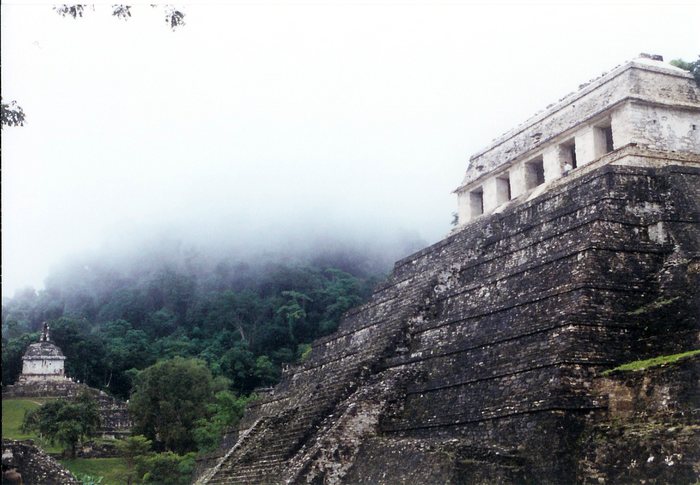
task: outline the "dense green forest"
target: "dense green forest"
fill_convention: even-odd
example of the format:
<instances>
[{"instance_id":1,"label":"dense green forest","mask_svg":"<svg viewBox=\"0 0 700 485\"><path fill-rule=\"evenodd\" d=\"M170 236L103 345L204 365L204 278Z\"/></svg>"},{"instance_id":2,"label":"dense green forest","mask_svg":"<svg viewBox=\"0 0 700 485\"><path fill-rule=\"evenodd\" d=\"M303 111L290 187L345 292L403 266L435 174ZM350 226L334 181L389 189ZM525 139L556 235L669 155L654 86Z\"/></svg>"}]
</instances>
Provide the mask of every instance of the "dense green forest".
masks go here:
<instances>
[{"instance_id":1,"label":"dense green forest","mask_svg":"<svg viewBox=\"0 0 700 485\"><path fill-rule=\"evenodd\" d=\"M245 395L258 386L270 385L278 379L281 366L300 360L312 341L335 330L343 313L367 298L385 268L373 270L370 262L357 254L335 254L317 255L304 261L267 258L253 262L238 262L229 258L216 261L186 254L177 260L149 259L133 262L127 269L94 261L73 263L48 279L45 289L38 292L28 288L2 303L2 384L13 383L21 370L21 357L28 344L38 340L38 331L43 321L50 322L52 338L67 356L66 369L70 377L124 398L129 396L135 374L159 360L175 357L195 357L205 361L214 377L222 376L229 379L231 390Z\"/></svg>"}]
</instances>

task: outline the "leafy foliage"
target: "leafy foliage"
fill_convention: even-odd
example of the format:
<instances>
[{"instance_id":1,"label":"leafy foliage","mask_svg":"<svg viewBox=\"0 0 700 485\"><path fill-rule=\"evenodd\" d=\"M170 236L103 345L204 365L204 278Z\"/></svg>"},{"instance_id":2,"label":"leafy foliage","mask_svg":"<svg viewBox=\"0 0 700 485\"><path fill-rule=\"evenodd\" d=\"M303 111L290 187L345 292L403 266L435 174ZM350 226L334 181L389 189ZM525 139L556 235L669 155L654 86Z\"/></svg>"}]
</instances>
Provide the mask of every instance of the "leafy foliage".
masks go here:
<instances>
[{"instance_id":1,"label":"leafy foliage","mask_svg":"<svg viewBox=\"0 0 700 485\"><path fill-rule=\"evenodd\" d=\"M28 412L25 416L23 424L23 431L35 431L48 438L51 443L58 443L70 449L70 456L75 459L76 446L87 438L95 434L100 424L100 418L96 401L87 393L83 393L75 402L63 400L51 401L36 409Z\"/></svg>"},{"instance_id":2,"label":"leafy foliage","mask_svg":"<svg viewBox=\"0 0 700 485\"><path fill-rule=\"evenodd\" d=\"M693 62L688 62L681 59L674 59L669 63L674 66L685 70L691 73L694 77L699 87L700 85L700 55L699 59Z\"/></svg>"},{"instance_id":3,"label":"leafy foliage","mask_svg":"<svg viewBox=\"0 0 700 485\"><path fill-rule=\"evenodd\" d=\"M185 14L182 10L177 9L170 5L164 5L165 23L173 30L185 25ZM54 11L63 17L70 17L74 19L82 18L86 12L88 5L84 4L63 4L54 7ZM132 6L124 4L116 4L111 6L111 15L119 19L126 20L132 17ZM151 4L151 7L157 7L157 4ZM94 4L91 9L95 9Z\"/></svg>"},{"instance_id":4,"label":"leafy foliage","mask_svg":"<svg viewBox=\"0 0 700 485\"><path fill-rule=\"evenodd\" d=\"M21 372L22 366L22 357L27 348L30 344L39 340L39 334L36 332L22 335L5 341L5 328L3 328L2 363L2 380L4 383L14 381L15 377ZM17 325L17 321L11 321L8 327L11 329ZM8 334L12 334L12 330L7 331Z\"/></svg>"},{"instance_id":5,"label":"leafy foliage","mask_svg":"<svg viewBox=\"0 0 700 485\"><path fill-rule=\"evenodd\" d=\"M112 15L116 17L124 20L128 20L131 16L131 6L122 4L112 5Z\"/></svg>"},{"instance_id":6,"label":"leafy foliage","mask_svg":"<svg viewBox=\"0 0 700 485\"><path fill-rule=\"evenodd\" d=\"M186 453L181 455L171 452L164 452L150 455L139 460L138 468L138 472L144 484L171 485L189 485L195 466L195 453Z\"/></svg>"},{"instance_id":7,"label":"leafy foliage","mask_svg":"<svg viewBox=\"0 0 700 485\"><path fill-rule=\"evenodd\" d=\"M214 377L224 376L232 381L232 391L245 395L256 387L271 385L279 378L281 366L300 360L299 347L335 330L343 313L364 300L378 279L355 268L353 274L333 268L310 265L272 264L257 266L221 262L201 271L176 264L141 265L129 274L94 262L72 266L59 275L51 275L44 291L25 290L3 303L3 382L12 384L21 371L21 358L28 345L38 340L36 332L44 321L50 321L53 339L66 355L67 375L94 387L128 399L136 373L160 360L178 356L196 358L206 362Z\"/></svg>"},{"instance_id":8,"label":"leafy foliage","mask_svg":"<svg viewBox=\"0 0 700 485\"><path fill-rule=\"evenodd\" d=\"M176 9L172 7L167 7L165 13L165 20L172 30L185 25L184 19L185 15L183 12Z\"/></svg>"},{"instance_id":9,"label":"leafy foliage","mask_svg":"<svg viewBox=\"0 0 700 485\"><path fill-rule=\"evenodd\" d=\"M220 438L226 429L234 428L242 418L246 404L253 398L253 396L243 397L238 397L236 394L229 391L221 391L215 394L214 401L205 404L210 419L201 419L197 421L197 426L194 431L194 437L200 452L206 452L214 450L217 446Z\"/></svg>"},{"instance_id":10,"label":"leafy foliage","mask_svg":"<svg viewBox=\"0 0 700 485\"><path fill-rule=\"evenodd\" d=\"M120 454L124 459L127 471L123 477L128 485L131 485L134 480L138 478L136 474L136 469L137 465L141 460L150 455L151 451L152 441L141 435L133 435L117 442L117 448Z\"/></svg>"},{"instance_id":11,"label":"leafy foliage","mask_svg":"<svg viewBox=\"0 0 700 485\"><path fill-rule=\"evenodd\" d=\"M82 485L101 485L104 479L104 476L95 476L87 474L80 474L76 476Z\"/></svg>"},{"instance_id":12,"label":"leafy foliage","mask_svg":"<svg viewBox=\"0 0 700 485\"><path fill-rule=\"evenodd\" d=\"M14 100L9 103L0 102L0 127L5 126L23 126L25 122L25 114L21 106L20 106Z\"/></svg>"},{"instance_id":13,"label":"leafy foliage","mask_svg":"<svg viewBox=\"0 0 700 485\"><path fill-rule=\"evenodd\" d=\"M211 373L202 360L177 358L161 361L138 373L129 406L129 410L135 421L135 432L142 434L155 443L159 448L180 452L185 452L195 448L196 443L193 432L196 423L209 415L205 404L214 400L215 386Z\"/></svg>"},{"instance_id":14,"label":"leafy foliage","mask_svg":"<svg viewBox=\"0 0 700 485\"><path fill-rule=\"evenodd\" d=\"M130 485L134 483L146 483L167 485L174 484L189 485L195 464L195 453L187 453L179 455L170 451L159 453L151 452L152 441L141 435L133 435L118 442L117 447L126 465L126 471L122 477L123 483ZM224 400L221 404L228 402Z\"/></svg>"},{"instance_id":15,"label":"leafy foliage","mask_svg":"<svg viewBox=\"0 0 700 485\"><path fill-rule=\"evenodd\" d=\"M81 4L63 4L54 7L54 11L63 17L71 17L75 19L79 17L83 17L87 5Z\"/></svg>"}]
</instances>

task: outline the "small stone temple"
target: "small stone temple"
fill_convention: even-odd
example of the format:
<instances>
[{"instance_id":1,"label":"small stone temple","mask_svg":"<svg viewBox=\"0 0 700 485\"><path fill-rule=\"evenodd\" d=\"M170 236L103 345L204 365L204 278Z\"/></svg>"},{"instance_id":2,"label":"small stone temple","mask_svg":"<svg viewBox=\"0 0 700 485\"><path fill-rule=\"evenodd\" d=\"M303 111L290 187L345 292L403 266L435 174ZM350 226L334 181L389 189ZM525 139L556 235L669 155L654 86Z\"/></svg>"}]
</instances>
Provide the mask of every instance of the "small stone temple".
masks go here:
<instances>
[{"instance_id":1,"label":"small stone temple","mask_svg":"<svg viewBox=\"0 0 700 485\"><path fill-rule=\"evenodd\" d=\"M2 393L2 399L21 398L53 398L74 399L84 392L90 393L98 403L101 419L101 426L100 433L105 437L115 437L129 435L132 424L126 403L102 391L74 381L66 376L65 369L66 358L59 347L51 341L49 324L44 322L39 342L30 344L24 354L22 372L15 384L3 386Z\"/></svg>"},{"instance_id":2,"label":"small stone temple","mask_svg":"<svg viewBox=\"0 0 700 485\"><path fill-rule=\"evenodd\" d=\"M43 381L57 381L66 380L64 365L65 357L59 347L50 341L50 329L48 324L44 322L40 341L29 346L23 357L23 362L22 373L19 378L20 382Z\"/></svg>"}]
</instances>

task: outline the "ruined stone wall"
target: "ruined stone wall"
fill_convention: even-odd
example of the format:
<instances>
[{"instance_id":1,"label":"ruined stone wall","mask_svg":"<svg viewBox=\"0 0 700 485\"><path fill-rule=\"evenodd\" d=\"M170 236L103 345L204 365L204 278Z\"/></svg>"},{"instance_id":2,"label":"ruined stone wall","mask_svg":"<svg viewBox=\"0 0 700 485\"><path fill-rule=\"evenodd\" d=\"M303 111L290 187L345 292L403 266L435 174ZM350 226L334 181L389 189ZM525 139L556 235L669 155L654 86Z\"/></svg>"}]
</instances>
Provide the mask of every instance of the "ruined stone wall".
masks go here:
<instances>
[{"instance_id":1,"label":"ruined stone wall","mask_svg":"<svg viewBox=\"0 0 700 485\"><path fill-rule=\"evenodd\" d=\"M3 483L16 483L26 485L80 485L80 481L54 459L35 446L31 440L25 441L19 441L3 439L2 454Z\"/></svg>"},{"instance_id":2,"label":"ruined stone wall","mask_svg":"<svg viewBox=\"0 0 700 485\"><path fill-rule=\"evenodd\" d=\"M577 179L563 180L541 196L476 222L444 240L397 263L390 278L367 303L349 314L336 333L317 341L307 362L290 372L269 396L251 406L242 421L239 440L213 469L201 476L200 483L537 483L574 483L577 479L577 447L582 433L606 414L608 399L590 384L599 371L627 361L690 348L698 344L700 241L700 156L686 156L687 165L652 167L661 153L637 148L626 151L627 156L650 167L614 166L592 167ZM673 300L673 324L658 311L660 301Z\"/></svg>"},{"instance_id":3,"label":"ruined stone wall","mask_svg":"<svg viewBox=\"0 0 700 485\"><path fill-rule=\"evenodd\" d=\"M675 363L634 372L620 372L608 377L599 377L593 381L594 388L608 401L605 419L585 431L580 440L577 477L580 483L591 484L646 483L650 484L695 483L700 475L700 370L700 357L696 356Z\"/></svg>"},{"instance_id":4,"label":"ruined stone wall","mask_svg":"<svg viewBox=\"0 0 700 485\"><path fill-rule=\"evenodd\" d=\"M11 398L34 397L58 397L71 398L76 397L85 390L90 388L86 386L67 379L51 380L53 379L36 379L24 380L20 379L16 384L4 386L2 390L2 395L3 399Z\"/></svg>"},{"instance_id":5,"label":"ruined stone wall","mask_svg":"<svg viewBox=\"0 0 700 485\"><path fill-rule=\"evenodd\" d=\"M645 104L635 101L629 101L613 115L614 138L620 142L631 141L654 150L677 151L696 153L700 153L700 113L696 110L689 110L681 106L653 104Z\"/></svg>"}]
</instances>

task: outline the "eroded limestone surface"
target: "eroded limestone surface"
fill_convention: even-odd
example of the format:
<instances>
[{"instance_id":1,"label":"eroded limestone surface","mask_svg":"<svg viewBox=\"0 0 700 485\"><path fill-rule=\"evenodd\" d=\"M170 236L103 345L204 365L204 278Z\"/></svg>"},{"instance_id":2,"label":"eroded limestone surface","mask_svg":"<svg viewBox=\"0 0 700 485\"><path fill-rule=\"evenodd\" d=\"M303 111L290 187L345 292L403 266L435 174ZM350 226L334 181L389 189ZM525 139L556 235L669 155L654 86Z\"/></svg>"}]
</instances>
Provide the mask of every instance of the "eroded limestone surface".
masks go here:
<instances>
[{"instance_id":1,"label":"eroded limestone surface","mask_svg":"<svg viewBox=\"0 0 700 485\"><path fill-rule=\"evenodd\" d=\"M608 446L617 450L616 439L635 437L633 426L614 436L603 431L616 418L610 404L611 388L599 385L600 372L628 361L697 348L700 308L700 156L628 146L609 155L615 162L590 167L581 175L561 182L535 198L474 222L442 241L398 262L389 280L375 292L370 302L349 313L336 333L315 342L309 360L288 372L273 392L250 406L240 426L240 438L217 465L201 476L198 483L345 483L350 484L639 483L639 474L626 477L612 471L616 462L596 457ZM677 476L680 484L697 472L697 428L679 423L683 432L654 435L653 440L669 439L670 460L683 465L667 466L663 479ZM697 399L697 395L669 393L669 399ZM680 420L670 415L665 425Z\"/></svg>"},{"instance_id":2,"label":"eroded limestone surface","mask_svg":"<svg viewBox=\"0 0 700 485\"><path fill-rule=\"evenodd\" d=\"M20 441L3 439L2 450L2 458L3 484L46 485L79 485L81 482L58 462L33 444L32 440Z\"/></svg>"},{"instance_id":3,"label":"eroded limestone surface","mask_svg":"<svg viewBox=\"0 0 700 485\"><path fill-rule=\"evenodd\" d=\"M582 484L617 483L679 484L684 483L697 483L700 467L700 356L676 363L635 372L618 373L608 378L604 377L597 379L594 384L603 395L607 396L609 405L607 419L587 429L581 438L578 450L578 480Z\"/></svg>"}]
</instances>

